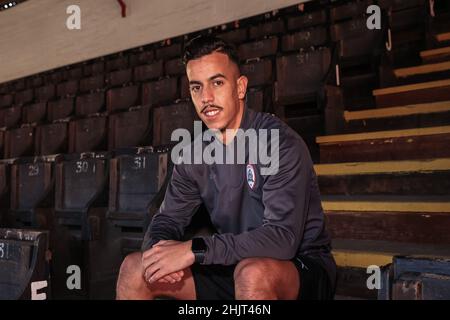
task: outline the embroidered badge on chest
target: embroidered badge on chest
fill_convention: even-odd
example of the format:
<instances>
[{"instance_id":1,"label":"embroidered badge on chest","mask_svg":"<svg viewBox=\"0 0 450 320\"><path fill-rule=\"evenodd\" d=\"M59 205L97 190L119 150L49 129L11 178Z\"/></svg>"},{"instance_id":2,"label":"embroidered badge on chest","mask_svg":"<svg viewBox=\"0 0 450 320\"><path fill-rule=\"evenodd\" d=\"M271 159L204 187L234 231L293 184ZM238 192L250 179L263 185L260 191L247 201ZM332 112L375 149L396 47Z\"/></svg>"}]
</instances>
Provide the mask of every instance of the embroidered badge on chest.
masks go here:
<instances>
[{"instance_id":1,"label":"embroidered badge on chest","mask_svg":"<svg viewBox=\"0 0 450 320\"><path fill-rule=\"evenodd\" d=\"M256 178L255 169L253 165L252 164L248 164L246 168L246 176L247 182L250 188L253 189L255 186L256 182Z\"/></svg>"}]
</instances>

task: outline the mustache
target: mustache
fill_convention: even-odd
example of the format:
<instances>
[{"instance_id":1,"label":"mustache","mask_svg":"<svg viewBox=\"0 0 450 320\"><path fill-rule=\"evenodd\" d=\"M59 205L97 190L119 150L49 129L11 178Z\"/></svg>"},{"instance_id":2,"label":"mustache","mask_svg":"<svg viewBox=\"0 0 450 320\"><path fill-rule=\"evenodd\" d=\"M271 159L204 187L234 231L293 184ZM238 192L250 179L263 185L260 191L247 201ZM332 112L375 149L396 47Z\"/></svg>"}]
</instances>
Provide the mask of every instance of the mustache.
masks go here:
<instances>
[{"instance_id":1,"label":"mustache","mask_svg":"<svg viewBox=\"0 0 450 320\"><path fill-rule=\"evenodd\" d=\"M203 113L206 109L210 107L213 108L219 109L223 109L222 107L215 105L210 104L206 105L202 108L201 113Z\"/></svg>"}]
</instances>

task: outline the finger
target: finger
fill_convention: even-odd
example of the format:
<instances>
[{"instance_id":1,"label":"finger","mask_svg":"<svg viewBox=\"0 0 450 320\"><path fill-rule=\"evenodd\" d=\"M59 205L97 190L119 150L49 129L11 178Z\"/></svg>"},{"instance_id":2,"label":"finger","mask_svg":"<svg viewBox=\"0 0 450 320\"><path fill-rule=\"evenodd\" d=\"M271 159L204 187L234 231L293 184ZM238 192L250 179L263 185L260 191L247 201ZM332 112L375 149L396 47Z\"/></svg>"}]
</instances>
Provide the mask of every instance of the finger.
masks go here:
<instances>
[{"instance_id":1,"label":"finger","mask_svg":"<svg viewBox=\"0 0 450 320\"><path fill-rule=\"evenodd\" d=\"M182 270L178 271L178 274L180 278L183 278L184 276L184 272L185 271Z\"/></svg>"},{"instance_id":2,"label":"finger","mask_svg":"<svg viewBox=\"0 0 450 320\"><path fill-rule=\"evenodd\" d=\"M149 283L153 283L157 281L166 275L165 272L160 269L161 270L156 271L149 279Z\"/></svg>"},{"instance_id":3,"label":"finger","mask_svg":"<svg viewBox=\"0 0 450 320\"><path fill-rule=\"evenodd\" d=\"M167 243L169 241L167 240L161 240L157 242L153 247L163 245Z\"/></svg>"},{"instance_id":4,"label":"finger","mask_svg":"<svg viewBox=\"0 0 450 320\"><path fill-rule=\"evenodd\" d=\"M150 278L162 267L158 264L160 263L155 263L147 268L145 272L145 277L149 282L150 280ZM164 276L168 274L166 274L161 275Z\"/></svg>"},{"instance_id":5,"label":"finger","mask_svg":"<svg viewBox=\"0 0 450 320\"><path fill-rule=\"evenodd\" d=\"M165 275L164 279L169 279L169 282L173 284L174 283L178 282L179 280L177 276L178 275L172 274L170 274L166 276Z\"/></svg>"},{"instance_id":6,"label":"finger","mask_svg":"<svg viewBox=\"0 0 450 320\"><path fill-rule=\"evenodd\" d=\"M160 252L161 248L161 247L154 245L152 248L143 252L142 257L144 259L149 257Z\"/></svg>"},{"instance_id":7,"label":"finger","mask_svg":"<svg viewBox=\"0 0 450 320\"><path fill-rule=\"evenodd\" d=\"M175 272L170 275L178 281L182 281L181 280L183 277L183 273L179 271L177 272Z\"/></svg>"},{"instance_id":8,"label":"finger","mask_svg":"<svg viewBox=\"0 0 450 320\"><path fill-rule=\"evenodd\" d=\"M173 284L180 281L181 279L175 274L177 273L174 273L167 275L158 280L157 281L157 282L164 283L169 283Z\"/></svg>"},{"instance_id":9,"label":"finger","mask_svg":"<svg viewBox=\"0 0 450 320\"><path fill-rule=\"evenodd\" d=\"M142 260L142 265L144 270L145 270L149 267L154 264L161 259L156 255L152 255Z\"/></svg>"},{"instance_id":10,"label":"finger","mask_svg":"<svg viewBox=\"0 0 450 320\"><path fill-rule=\"evenodd\" d=\"M172 275L168 275L164 277L162 277L162 278L158 280L158 282L163 283L167 283L174 284L172 283L178 282L174 276Z\"/></svg>"}]
</instances>

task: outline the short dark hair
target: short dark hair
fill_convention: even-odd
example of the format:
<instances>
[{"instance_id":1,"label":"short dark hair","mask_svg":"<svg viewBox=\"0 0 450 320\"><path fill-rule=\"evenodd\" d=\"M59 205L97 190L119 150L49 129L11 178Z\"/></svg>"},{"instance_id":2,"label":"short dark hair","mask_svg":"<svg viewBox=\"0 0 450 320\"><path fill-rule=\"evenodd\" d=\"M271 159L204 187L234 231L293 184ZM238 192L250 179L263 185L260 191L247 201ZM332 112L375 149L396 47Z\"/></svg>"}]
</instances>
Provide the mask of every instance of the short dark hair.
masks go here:
<instances>
[{"instance_id":1,"label":"short dark hair","mask_svg":"<svg viewBox=\"0 0 450 320\"><path fill-rule=\"evenodd\" d=\"M190 60L198 59L214 52L219 52L224 54L228 56L231 61L235 63L240 71L239 58L235 46L217 37L208 35L201 35L190 40L185 46L183 58L183 62L186 66Z\"/></svg>"}]
</instances>

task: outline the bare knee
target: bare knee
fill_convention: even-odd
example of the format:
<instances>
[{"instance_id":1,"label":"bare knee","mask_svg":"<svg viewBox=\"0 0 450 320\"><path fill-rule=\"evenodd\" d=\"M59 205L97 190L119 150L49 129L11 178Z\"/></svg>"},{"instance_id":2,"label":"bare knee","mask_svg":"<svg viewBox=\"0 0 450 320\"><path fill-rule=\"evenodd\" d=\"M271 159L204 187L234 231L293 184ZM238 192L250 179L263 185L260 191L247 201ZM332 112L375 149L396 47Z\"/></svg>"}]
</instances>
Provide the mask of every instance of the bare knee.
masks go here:
<instances>
[{"instance_id":1,"label":"bare knee","mask_svg":"<svg viewBox=\"0 0 450 320\"><path fill-rule=\"evenodd\" d=\"M139 252L135 252L126 256L126 257L122 263L120 269L120 275L128 277L138 277L138 275L142 276L142 254Z\"/></svg>"},{"instance_id":2,"label":"bare knee","mask_svg":"<svg viewBox=\"0 0 450 320\"><path fill-rule=\"evenodd\" d=\"M236 267L234 274L236 299L277 299L275 279L272 274L274 263L274 259L264 258L249 258L241 261Z\"/></svg>"},{"instance_id":3,"label":"bare knee","mask_svg":"<svg viewBox=\"0 0 450 320\"><path fill-rule=\"evenodd\" d=\"M124 299L128 297L132 297L136 293L137 293L145 286L145 282L142 275L142 254L139 252L134 252L136 253L129 254L124 260L121 265L118 278L116 291L118 299Z\"/></svg>"}]
</instances>

